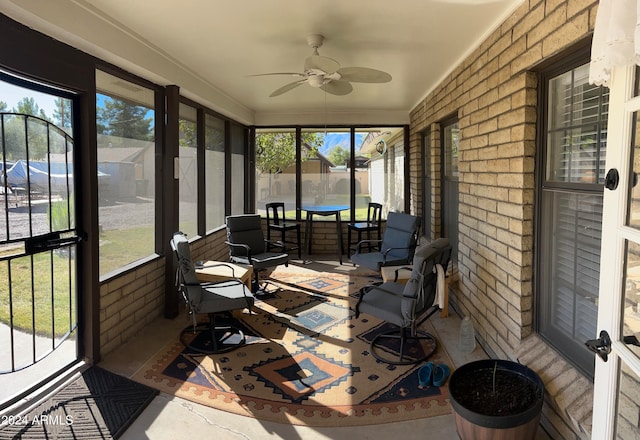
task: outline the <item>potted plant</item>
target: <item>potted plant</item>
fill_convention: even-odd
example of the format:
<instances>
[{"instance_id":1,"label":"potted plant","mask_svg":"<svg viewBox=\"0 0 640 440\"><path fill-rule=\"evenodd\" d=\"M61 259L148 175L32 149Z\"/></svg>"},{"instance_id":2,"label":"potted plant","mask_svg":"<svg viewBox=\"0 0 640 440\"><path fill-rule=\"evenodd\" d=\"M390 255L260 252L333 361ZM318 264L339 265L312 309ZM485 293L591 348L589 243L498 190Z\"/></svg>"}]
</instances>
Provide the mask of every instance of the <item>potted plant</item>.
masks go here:
<instances>
[{"instance_id":1,"label":"potted plant","mask_svg":"<svg viewBox=\"0 0 640 440\"><path fill-rule=\"evenodd\" d=\"M455 370L449 381L450 398L453 410L457 433L462 440L481 439L506 440L512 439L516 440L534 439L538 427L544 396L544 384L538 375L527 367L518 363L506 360L485 359L466 364Z\"/></svg>"}]
</instances>

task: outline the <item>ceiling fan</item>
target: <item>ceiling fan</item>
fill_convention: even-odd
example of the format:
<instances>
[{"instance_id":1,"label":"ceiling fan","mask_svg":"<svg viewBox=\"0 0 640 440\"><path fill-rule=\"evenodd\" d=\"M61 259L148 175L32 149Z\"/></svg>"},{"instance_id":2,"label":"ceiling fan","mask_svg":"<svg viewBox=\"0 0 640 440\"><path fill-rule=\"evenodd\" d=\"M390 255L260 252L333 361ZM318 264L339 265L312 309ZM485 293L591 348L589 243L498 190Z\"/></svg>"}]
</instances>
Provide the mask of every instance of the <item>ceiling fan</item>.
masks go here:
<instances>
[{"instance_id":1,"label":"ceiling fan","mask_svg":"<svg viewBox=\"0 0 640 440\"><path fill-rule=\"evenodd\" d=\"M334 59L319 55L318 50L323 44L324 36L319 34L314 34L307 37L308 45L313 48L313 54L305 59L304 73L291 72L259 74L254 76L261 76L284 75L295 76L303 78L277 89L268 96L272 97L279 96L301 85L306 83L313 87L318 88L335 95L345 95L350 93L353 89L351 82L370 83L383 83L391 81L392 76L383 71L362 67L347 67L341 68L339 63Z\"/></svg>"}]
</instances>

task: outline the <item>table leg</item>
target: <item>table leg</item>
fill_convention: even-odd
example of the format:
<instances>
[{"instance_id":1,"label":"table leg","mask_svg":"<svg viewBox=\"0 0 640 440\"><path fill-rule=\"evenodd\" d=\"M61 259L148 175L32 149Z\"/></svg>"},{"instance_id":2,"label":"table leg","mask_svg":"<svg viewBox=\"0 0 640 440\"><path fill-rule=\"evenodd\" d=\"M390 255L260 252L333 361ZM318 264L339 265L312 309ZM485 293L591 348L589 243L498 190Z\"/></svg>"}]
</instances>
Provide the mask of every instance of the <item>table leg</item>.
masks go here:
<instances>
[{"instance_id":1,"label":"table leg","mask_svg":"<svg viewBox=\"0 0 640 440\"><path fill-rule=\"evenodd\" d=\"M339 259L340 265L342 265L343 243L342 237L341 218L340 211L337 211L336 214L337 236L338 240L339 252Z\"/></svg>"},{"instance_id":2,"label":"table leg","mask_svg":"<svg viewBox=\"0 0 640 440\"><path fill-rule=\"evenodd\" d=\"M313 214L307 211L306 215L305 236L305 246L307 251L307 255L311 255L311 244L312 222L312 218Z\"/></svg>"}]
</instances>

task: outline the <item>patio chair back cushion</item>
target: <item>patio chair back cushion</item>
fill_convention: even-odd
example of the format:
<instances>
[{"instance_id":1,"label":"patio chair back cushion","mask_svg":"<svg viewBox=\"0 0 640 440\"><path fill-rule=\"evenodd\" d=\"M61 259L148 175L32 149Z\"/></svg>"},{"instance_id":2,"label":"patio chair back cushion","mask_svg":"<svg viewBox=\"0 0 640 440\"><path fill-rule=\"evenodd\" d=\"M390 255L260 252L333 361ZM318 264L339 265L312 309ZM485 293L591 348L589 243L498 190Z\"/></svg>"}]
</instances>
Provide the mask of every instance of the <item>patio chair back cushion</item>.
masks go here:
<instances>
[{"instance_id":1,"label":"patio chair back cushion","mask_svg":"<svg viewBox=\"0 0 640 440\"><path fill-rule=\"evenodd\" d=\"M228 216L226 220L227 232L228 241L232 243L241 243L247 245L251 250L253 256L266 252L266 245L262 228L261 219L258 214L248 214L246 215ZM231 247L231 256L245 256L245 254Z\"/></svg>"},{"instance_id":2,"label":"patio chair back cushion","mask_svg":"<svg viewBox=\"0 0 640 440\"><path fill-rule=\"evenodd\" d=\"M388 260L402 260L411 261L417 241L421 220L419 217L404 213L390 212L387 218L387 222L383 237L382 246L381 250L383 253L388 250L387 257Z\"/></svg>"},{"instance_id":3,"label":"patio chair back cushion","mask_svg":"<svg viewBox=\"0 0 640 440\"><path fill-rule=\"evenodd\" d=\"M176 254L178 261L178 272L177 277L182 279L186 295L185 301L188 301L195 311L198 311L202 296L202 290L200 282L197 277L191 257L189 244L187 236L180 232L176 232L170 242L172 248Z\"/></svg>"},{"instance_id":4,"label":"patio chair back cushion","mask_svg":"<svg viewBox=\"0 0 640 440\"><path fill-rule=\"evenodd\" d=\"M438 276L435 268L437 264L440 264L445 272L450 258L451 250L448 238L441 238L420 246L416 249L413 260L413 267L411 276L402 293L401 316L399 317L402 327L407 327L425 310L432 306L436 297Z\"/></svg>"}]
</instances>

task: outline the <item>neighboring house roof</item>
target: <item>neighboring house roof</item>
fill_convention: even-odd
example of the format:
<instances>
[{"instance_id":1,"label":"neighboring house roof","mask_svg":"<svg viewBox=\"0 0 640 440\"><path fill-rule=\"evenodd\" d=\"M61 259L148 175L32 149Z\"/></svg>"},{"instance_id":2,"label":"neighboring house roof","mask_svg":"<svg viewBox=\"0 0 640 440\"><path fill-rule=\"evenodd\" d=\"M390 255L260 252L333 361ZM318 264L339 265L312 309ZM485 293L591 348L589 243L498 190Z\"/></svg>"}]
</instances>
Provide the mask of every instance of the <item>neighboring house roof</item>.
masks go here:
<instances>
[{"instance_id":1,"label":"neighboring house roof","mask_svg":"<svg viewBox=\"0 0 640 440\"><path fill-rule=\"evenodd\" d=\"M333 167L335 166L328 158L318 151L315 153L316 157L317 158L310 157L308 160L316 160L316 158L329 167ZM307 143L303 143L302 147L311 153L312 149Z\"/></svg>"}]
</instances>

